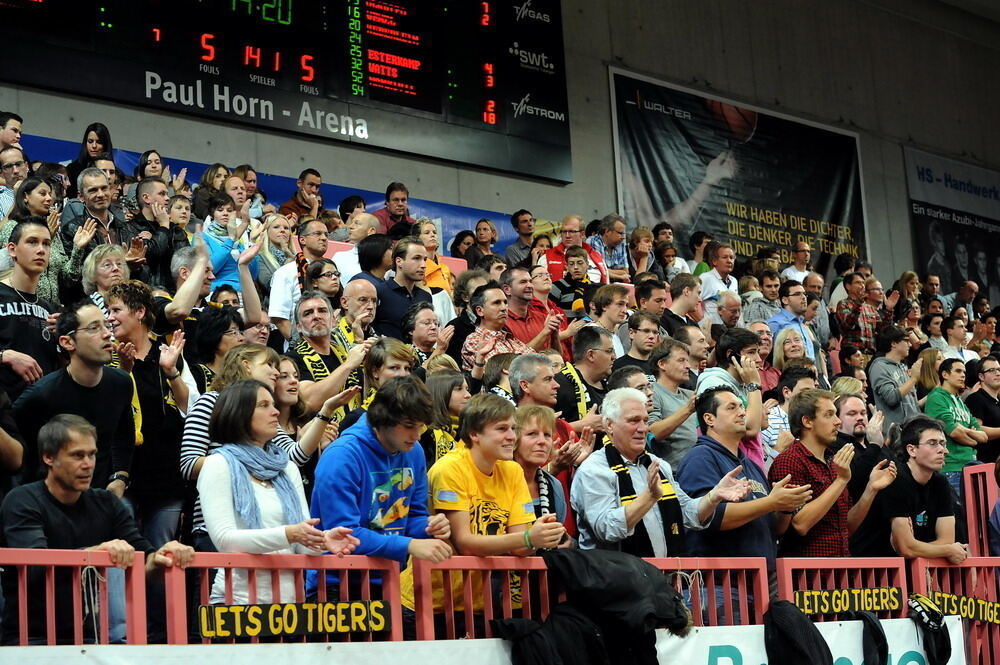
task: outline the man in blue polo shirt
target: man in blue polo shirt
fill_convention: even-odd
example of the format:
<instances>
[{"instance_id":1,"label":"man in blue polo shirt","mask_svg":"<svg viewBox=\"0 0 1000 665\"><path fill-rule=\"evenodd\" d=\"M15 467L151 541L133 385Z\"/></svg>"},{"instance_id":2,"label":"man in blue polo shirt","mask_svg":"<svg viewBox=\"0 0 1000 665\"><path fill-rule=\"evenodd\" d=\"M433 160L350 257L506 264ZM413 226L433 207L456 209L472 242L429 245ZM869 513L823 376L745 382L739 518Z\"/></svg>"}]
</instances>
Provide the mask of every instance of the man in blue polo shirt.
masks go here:
<instances>
[{"instance_id":1,"label":"man in blue polo shirt","mask_svg":"<svg viewBox=\"0 0 1000 665\"><path fill-rule=\"evenodd\" d=\"M805 330L804 315L807 308L806 290L800 281L788 280L779 287L779 299L783 307L780 311L769 319L767 323L771 330L773 337L777 339L779 332L786 328L792 328L798 331L803 340L807 357L815 361L815 349L811 342L812 336Z\"/></svg>"},{"instance_id":2,"label":"man in blue polo shirt","mask_svg":"<svg viewBox=\"0 0 1000 665\"><path fill-rule=\"evenodd\" d=\"M379 302L374 323L375 330L380 335L403 339L401 322L409 306L416 302L432 302L431 292L417 285L424 280L427 257L427 250L418 241L405 237L395 245L392 254L394 277L385 281L377 286Z\"/></svg>"}]
</instances>

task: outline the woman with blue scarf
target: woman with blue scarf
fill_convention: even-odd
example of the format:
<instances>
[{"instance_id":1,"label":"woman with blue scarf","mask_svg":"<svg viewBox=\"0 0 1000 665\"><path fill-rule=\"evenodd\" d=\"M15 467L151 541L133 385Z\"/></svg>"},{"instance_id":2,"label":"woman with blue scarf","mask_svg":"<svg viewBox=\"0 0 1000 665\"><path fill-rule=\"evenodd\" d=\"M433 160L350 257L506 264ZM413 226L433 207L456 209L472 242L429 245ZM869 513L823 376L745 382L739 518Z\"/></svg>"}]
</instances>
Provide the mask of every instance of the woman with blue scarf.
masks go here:
<instances>
[{"instance_id":1,"label":"woman with blue scarf","mask_svg":"<svg viewBox=\"0 0 1000 665\"><path fill-rule=\"evenodd\" d=\"M359 542L347 527L336 527L322 532L314 527L318 519L310 519L299 471L285 451L267 443L277 435L279 414L270 388L259 380L247 379L233 383L221 392L211 417L209 432L212 441L226 442L206 458L197 481L205 522L211 539L220 552L299 554L319 554L327 551L340 555L349 554ZM271 598L271 571L262 571L257 578L257 603L295 602L294 574L288 571L280 573L280 598ZM231 600L225 597L224 571L220 570L213 584L211 603L248 604L247 571L238 569L233 572L233 596Z\"/></svg>"}]
</instances>

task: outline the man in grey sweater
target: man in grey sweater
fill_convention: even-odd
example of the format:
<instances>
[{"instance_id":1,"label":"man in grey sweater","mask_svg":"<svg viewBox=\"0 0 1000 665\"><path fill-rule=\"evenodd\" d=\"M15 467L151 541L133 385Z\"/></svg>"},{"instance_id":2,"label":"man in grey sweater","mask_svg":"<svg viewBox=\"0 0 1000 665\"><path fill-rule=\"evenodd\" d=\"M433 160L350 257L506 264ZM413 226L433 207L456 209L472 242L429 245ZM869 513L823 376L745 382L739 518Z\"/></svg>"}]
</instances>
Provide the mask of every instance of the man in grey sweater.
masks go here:
<instances>
[{"instance_id":1,"label":"man in grey sweater","mask_svg":"<svg viewBox=\"0 0 1000 665\"><path fill-rule=\"evenodd\" d=\"M868 375L876 406L884 415L886 429L892 423L901 424L907 417L920 413L915 388L923 361L919 359L909 370L903 362L910 350L909 338L905 330L896 325L888 325L880 331L877 340L877 349L882 355L873 360L868 370Z\"/></svg>"}]
</instances>

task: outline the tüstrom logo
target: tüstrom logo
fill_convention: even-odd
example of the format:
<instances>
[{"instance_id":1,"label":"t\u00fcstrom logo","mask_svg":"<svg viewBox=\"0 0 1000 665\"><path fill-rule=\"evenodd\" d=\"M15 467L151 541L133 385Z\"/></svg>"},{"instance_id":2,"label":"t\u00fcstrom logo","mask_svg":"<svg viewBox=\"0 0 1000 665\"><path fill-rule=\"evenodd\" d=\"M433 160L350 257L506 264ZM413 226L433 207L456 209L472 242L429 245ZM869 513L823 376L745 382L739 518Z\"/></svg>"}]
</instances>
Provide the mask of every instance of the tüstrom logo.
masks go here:
<instances>
[{"instance_id":1,"label":"t\u00fcstrom logo","mask_svg":"<svg viewBox=\"0 0 1000 665\"><path fill-rule=\"evenodd\" d=\"M551 23L551 18L548 14L534 10L532 7L532 0L526 0L520 5L515 4L513 7L515 13L516 21L520 22L523 19L531 19L542 22Z\"/></svg>"},{"instance_id":2,"label":"t\u00fcstrom logo","mask_svg":"<svg viewBox=\"0 0 1000 665\"><path fill-rule=\"evenodd\" d=\"M565 113L532 105L530 103L530 93L523 96L519 102L511 102L514 112L512 117L516 118L523 115L538 116L557 121L565 122L566 118Z\"/></svg>"},{"instance_id":3,"label":"t\u00fcstrom logo","mask_svg":"<svg viewBox=\"0 0 1000 665\"><path fill-rule=\"evenodd\" d=\"M508 49L509 53L516 56L519 60L522 67L529 69L546 73L554 73L555 65L548 57L546 53L536 53L520 47L518 42L514 42L512 46Z\"/></svg>"}]
</instances>

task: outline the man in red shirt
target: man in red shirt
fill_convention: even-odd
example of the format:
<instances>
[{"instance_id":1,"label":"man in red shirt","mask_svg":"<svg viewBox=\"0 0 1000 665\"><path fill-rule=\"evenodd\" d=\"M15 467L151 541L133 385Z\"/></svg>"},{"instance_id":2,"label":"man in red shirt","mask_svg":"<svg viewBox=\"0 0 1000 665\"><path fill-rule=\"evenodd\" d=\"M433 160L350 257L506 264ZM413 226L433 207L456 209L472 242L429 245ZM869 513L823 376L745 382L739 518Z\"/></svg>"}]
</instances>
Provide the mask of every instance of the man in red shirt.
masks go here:
<instances>
[{"instance_id":1,"label":"man in red shirt","mask_svg":"<svg viewBox=\"0 0 1000 665\"><path fill-rule=\"evenodd\" d=\"M788 487L810 484L814 498L796 511L779 547L779 556L820 557L849 557L848 537L864 520L877 493L892 483L896 475L895 464L883 459L873 468L863 494L853 506L847 488L851 475L851 462L855 450L853 446L844 446L834 453L840 422L834 402L835 395L828 391L808 389L801 392L791 399L788 409L790 430L796 438L774 461L769 472L769 480L774 483L790 475Z\"/></svg>"},{"instance_id":2,"label":"man in red shirt","mask_svg":"<svg viewBox=\"0 0 1000 665\"><path fill-rule=\"evenodd\" d=\"M392 182L386 187L385 208L377 210L373 213L380 223L379 228L377 232L389 235L393 226L401 223L412 224L417 221L408 215L408 197L409 193L407 187L402 182Z\"/></svg>"},{"instance_id":3,"label":"man in red shirt","mask_svg":"<svg viewBox=\"0 0 1000 665\"><path fill-rule=\"evenodd\" d=\"M609 279L607 270L602 256L588 244L584 242L583 229L583 219L578 215L569 215L563 218L561 233L561 243L549 250L539 261L539 265L546 266L554 282L563 278L565 270L565 252L567 248L575 246L582 246L588 253L589 262L588 277L592 283L608 283Z\"/></svg>"},{"instance_id":4,"label":"man in red shirt","mask_svg":"<svg viewBox=\"0 0 1000 665\"><path fill-rule=\"evenodd\" d=\"M550 311L546 305L534 297L533 285L528 270L512 266L501 275L500 283L508 299L508 313L506 326L516 339L539 351L550 348L558 348L558 332L566 327L565 317Z\"/></svg>"}]
</instances>

